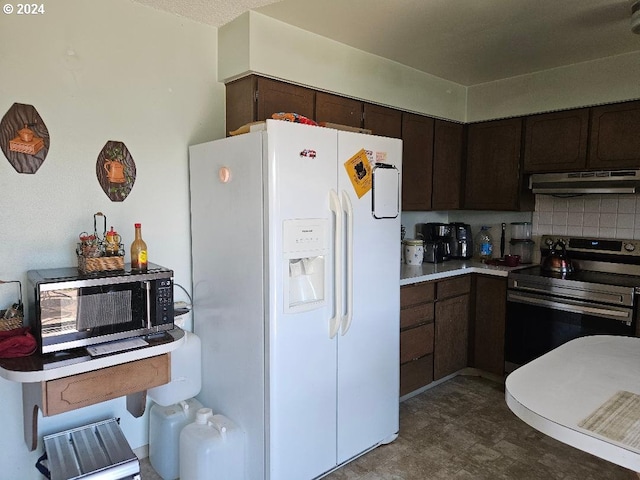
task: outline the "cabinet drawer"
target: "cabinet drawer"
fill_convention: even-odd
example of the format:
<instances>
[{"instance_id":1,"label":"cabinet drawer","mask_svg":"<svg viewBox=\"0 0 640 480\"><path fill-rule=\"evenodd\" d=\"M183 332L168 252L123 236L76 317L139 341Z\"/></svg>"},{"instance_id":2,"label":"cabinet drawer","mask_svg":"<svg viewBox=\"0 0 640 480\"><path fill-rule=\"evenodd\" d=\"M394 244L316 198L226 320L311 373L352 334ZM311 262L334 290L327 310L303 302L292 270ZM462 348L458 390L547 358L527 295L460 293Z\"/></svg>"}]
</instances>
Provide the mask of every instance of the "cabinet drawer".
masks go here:
<instances>
[{"instance_id":1,"label":"cabinet drawer","mask_svg":"<svg viewBox=\"0 0 640 480\"><path fill-rule=\"evenodd\" d=\"M419 359L400 366L400 396L405 395L422 387L429 384L433 381L433 355L428 355Z\"/></svg>"},{"instance_id":2,"label":"cabinet drawer","mask_svg":"<svg viewBox=\"0 0 640 480\"><path fill-rule=\"evenodd\" d=\"M456 296L469 293L471 288L471 275L464 275L459 277L437 282L437 299L442 299Z\"/></svg>"},{"instance_id":3,"label":"cabinet drawer","mask_svg":"<svg viewBox=\"0 0 640 480\"><path fill-rule=\"evenodd\" d=\"M423 356L433 353L434 343L434 324L433 323L409 329L400 333L400 364L405 363Z\"/></svg>"},{"instance_id":4,"label":"cabinet drawer","mask_svg":"<svg viewBox=\"0 0 640 480\"><path fill-rule=\"evenodd\" d=\"M433 282L424 282L410 285L402 286L400 290L400 302L401 308L428 302L433 301L435 297L435 286Z\"/></svg>"},{"instance_id":5,"label":"cabinet drawer","mask_svg":"<svg viewBox=\"0 0 640 480\"><path fill-rule=\"evenodd\" d=\"M45 415L54 415L101 402L143 391L147 389L168 383L170 379L170 367L169 354L161 355L71 376L46 382L42 408Z\"/></svg>"},{"instance_id":6,"label":"cabinet drawer","mask_svg":"<svg viewBox=\"0 0 640 480\"><path fill-rule=\"evenodd\" d=\"M434 318L434 303L424 303L424 304L402 309L400 311L400 328L403 329L415 326L424 323L432 323Z\"/></svg>"}]
</instances>

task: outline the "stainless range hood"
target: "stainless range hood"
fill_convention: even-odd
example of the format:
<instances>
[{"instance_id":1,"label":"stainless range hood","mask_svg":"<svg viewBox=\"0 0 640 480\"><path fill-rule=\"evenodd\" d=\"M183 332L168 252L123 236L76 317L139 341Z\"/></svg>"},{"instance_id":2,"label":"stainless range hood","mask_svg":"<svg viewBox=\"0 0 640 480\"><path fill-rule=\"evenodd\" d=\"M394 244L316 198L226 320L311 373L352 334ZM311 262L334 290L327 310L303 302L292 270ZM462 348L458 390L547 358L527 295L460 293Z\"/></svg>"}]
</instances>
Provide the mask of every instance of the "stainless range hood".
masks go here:
<instances>
[{"instance_id":1,"label":"stainless range hood","mask_svg":"<svg viewBox=\"0 0 640 480\"><path fill-rule=\"evenodd\" d=\"M566 173L532 174L529 180L529 186L534 194L567 195L592 194L611 194L640 193L640 170L630 169L632 170L601 171Z\"/></svg>"}]
</instances>

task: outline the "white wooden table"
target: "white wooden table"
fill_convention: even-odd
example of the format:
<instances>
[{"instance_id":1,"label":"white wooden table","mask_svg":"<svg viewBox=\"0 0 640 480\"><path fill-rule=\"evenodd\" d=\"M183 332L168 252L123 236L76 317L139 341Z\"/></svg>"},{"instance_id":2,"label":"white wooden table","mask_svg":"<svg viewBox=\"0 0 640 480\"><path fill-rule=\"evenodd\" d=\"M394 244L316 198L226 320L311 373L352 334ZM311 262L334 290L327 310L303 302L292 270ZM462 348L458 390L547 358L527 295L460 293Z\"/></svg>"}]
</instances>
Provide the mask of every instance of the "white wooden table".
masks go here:
<instances>
[{"instance_id":1,"label":"white wooden table","mask_svg":"<svg viewBox=\"0 0 640 480\"><path fill-rule=\"evenodd\" d=\"M534 360L511 373L506 380L505 398L508 406L519 418L534 428L564 443L636 472L640 472L640 449L616 441L578 426L580 422L599 408L619 391L625 391L640 395L640 338L602 335L575 339Z\"/></svg>"}]
</instances>

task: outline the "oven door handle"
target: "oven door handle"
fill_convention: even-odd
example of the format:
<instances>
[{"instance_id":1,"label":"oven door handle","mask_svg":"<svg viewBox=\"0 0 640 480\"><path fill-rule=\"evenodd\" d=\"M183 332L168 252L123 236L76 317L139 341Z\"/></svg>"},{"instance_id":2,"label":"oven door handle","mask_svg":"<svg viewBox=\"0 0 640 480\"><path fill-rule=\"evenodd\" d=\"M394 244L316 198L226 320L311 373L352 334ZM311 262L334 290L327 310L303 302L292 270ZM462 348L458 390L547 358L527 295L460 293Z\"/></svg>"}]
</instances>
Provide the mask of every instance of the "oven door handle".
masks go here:
<instances>
[{"instance_id":1,"label":"oven door handle","mask_svg":"<svg viewBox=\"0 0 640 480\"><path fill-rule=\"evenodd\" d=\"M599 307L583 304L562 302L544 299L524 294L509 292L507 300L512 302L523 303L574 313L585 314L608 318L631 324L631 311L626 311L611 309L604 307Z\"/></svg>"}]
</instances>

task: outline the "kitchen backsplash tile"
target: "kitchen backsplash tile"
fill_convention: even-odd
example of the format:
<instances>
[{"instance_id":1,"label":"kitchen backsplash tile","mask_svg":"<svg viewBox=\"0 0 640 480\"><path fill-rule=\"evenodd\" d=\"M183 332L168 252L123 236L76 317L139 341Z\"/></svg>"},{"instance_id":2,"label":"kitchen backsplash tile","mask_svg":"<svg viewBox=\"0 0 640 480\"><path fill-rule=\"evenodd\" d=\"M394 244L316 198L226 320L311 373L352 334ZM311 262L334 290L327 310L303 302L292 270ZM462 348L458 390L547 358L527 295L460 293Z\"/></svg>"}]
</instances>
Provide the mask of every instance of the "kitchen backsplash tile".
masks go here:
<instances>
[{"instance_id":1,"label":"kitchen backsplash tile","mask_svg":"<svg viewBox=\"0 0 640 480\"><path fill-rule=\"evenodd\" d=\"M592 195L569 198L556 197L545 195L537 195L535 210L532 216L534 236L538 237L545 234L579 236L590 236L606 238L635 239L640 239L640 195Z\"/></svg>"}]
</instances>

